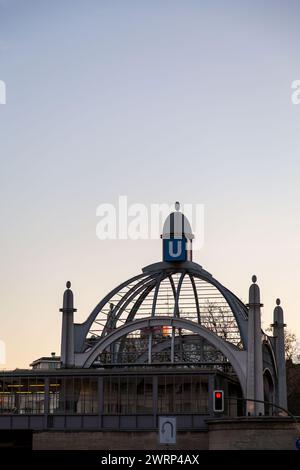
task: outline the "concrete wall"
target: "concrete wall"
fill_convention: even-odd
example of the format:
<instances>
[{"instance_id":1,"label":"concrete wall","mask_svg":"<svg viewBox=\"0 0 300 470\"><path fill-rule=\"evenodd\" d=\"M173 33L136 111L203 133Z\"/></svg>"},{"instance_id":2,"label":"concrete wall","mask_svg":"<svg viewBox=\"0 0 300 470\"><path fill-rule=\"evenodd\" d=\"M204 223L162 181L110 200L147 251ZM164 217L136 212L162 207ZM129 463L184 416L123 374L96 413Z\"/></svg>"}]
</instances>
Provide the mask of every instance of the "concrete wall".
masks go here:
<instances>
[{"instance_id":1,"label":"concrete wall","mask_svg":"<svg viewBox=\"0 0 300 470\"><path fill-rule=\"evenodd\" d=\"M33 449L38 450L156 450L240 450L295 450L295 441L300 435L300 431L293 420L289 418L267 417L246 417L231 419L214 419L208 420L208 431L177 431L177 445L162 446L158 442L158 433L154 431L38 431L33 433Z\"/></svg>"},{"instance_id":2,"label":"concrete wall","mask_svg":"<svg viewBox=\"0 0 300 470\"><path fill-rule=\"evenodd\" d=\"M158 433L151 431L142 432L104 431L81 431L77 432L53 431L33 432L33 449L36 450L138 450L172 450L181 449L192 450L201 450L208 449L208 436L207 432L177 432L177 445L162 446L158 442Z\"/></svg>"},{"instance_id":3,"label":"concrete wall","mask_svg":"<svg viewBox=\"0 0 300 470\"><path fill-rule=\"evenodd\" d=\"M300 436L300 432L294 421L289 418L265 417L248 418L244 417L240 418L223 420L212 420L208 421L209 434L209 450L296 450L295 441Z\"/></svg>"}]
</instances>

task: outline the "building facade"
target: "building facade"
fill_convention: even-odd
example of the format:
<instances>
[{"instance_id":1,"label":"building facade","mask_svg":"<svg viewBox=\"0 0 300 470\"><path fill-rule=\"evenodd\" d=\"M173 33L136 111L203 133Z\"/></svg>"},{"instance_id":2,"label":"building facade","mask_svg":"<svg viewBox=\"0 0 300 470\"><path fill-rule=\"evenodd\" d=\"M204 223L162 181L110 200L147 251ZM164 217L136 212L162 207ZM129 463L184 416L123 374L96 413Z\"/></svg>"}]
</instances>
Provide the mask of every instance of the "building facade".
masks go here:
<instances>
[{"instance_id":1,"label":"building facade","mask_svg":"<svg viewBox=\"0 0 300 470\"><path fill-rule=\"evenodd\" d=\"M261 328L261 301L256 276L252 277L247 305L192 259L192 244L194 236L187 218L181 213L176 202L176 210L168 216L163 228L162 238L163 260L143 268L142 272L115 288L101 300L83 323L74 323L74 298L70 281L63 295L61 345L61 357L43 358L32 363L33 369L0 373L0 429L29 429L33 431L66 431L157 432L159 416L176 416L178 432L207 432L209 418L223 418L276 416L287 407L284 347L284 318L279 298L274 311L273 336L266 335ZM213 390L222 390L225 398L223 412L214 412Z\"/></svg>"}]
</instances>

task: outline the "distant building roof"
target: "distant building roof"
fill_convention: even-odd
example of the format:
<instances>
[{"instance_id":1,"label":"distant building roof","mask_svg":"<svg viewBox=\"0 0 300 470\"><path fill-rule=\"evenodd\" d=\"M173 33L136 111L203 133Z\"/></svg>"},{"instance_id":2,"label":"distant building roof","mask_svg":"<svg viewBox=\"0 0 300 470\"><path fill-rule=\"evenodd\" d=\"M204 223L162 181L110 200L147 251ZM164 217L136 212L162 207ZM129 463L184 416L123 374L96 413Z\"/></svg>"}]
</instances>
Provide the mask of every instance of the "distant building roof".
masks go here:
<instances>
[{"instance_id":1,"label":"distant building roof","mask_svg":"<svg viewBox=\"0 0 300 470\"><path fill-rule=\"evenodd\" d=\"M57 356L53 355L49 357L42 357L35 360L29 366L35 369L42 368L56 368L60 367L60 356Z\"/></svg>"}]
</instances>

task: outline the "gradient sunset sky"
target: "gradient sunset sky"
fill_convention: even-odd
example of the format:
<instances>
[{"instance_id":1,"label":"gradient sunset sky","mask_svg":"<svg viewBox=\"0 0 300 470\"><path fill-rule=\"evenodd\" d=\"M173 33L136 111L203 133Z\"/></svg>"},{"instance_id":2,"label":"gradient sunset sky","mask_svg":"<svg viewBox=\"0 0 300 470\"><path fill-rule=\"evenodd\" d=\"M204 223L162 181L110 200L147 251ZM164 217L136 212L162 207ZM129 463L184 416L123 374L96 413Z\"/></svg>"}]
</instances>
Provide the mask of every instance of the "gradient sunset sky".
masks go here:
<instances>
[{"instance_id":1,"label":"gradient sunset sky","mask_svg":"<svg viewBox=\"0 0 300 470\"><path fill-rule=\"evenodd\" d=\"M1 196L0 339L6 343L7 360L3 368L27 367L34 358L59 352L62 296L67 279L71 281L77 309L76 322L82 322L102 297L116 285L139 272L143 266L161 259L161 240L122 240L100 241L96 236L96 209L102 202L117 204L119 195L126 195L129 203L199 203L205 206L205 243L194 259L246 302L252 274L256 274L261 288L264 328L271 323L276 297L281 298L288 327L300 337L300 183L300 106L291 103L291 83L300 78L300 2L291 1L109 0L46 0L0 0L0 79L7 84L7 104L0 106L0 190Z\"/></svg>"}]
</instances>

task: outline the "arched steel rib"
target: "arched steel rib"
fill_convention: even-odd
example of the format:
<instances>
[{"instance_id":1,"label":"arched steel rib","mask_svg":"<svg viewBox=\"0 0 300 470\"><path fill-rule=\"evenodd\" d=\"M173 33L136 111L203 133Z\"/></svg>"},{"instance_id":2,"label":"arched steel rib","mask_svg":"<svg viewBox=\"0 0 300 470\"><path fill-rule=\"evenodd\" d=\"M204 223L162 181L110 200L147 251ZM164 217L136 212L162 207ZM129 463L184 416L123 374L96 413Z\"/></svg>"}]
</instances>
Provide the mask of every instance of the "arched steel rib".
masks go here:
<instances>
[{"instance_id":1,"label":"arched steel rib","mask_svg":"<svg viewBox=\"0 0 300 470\"><path fill-rule=\"evenodd\" d=\"M115 328L117 322L124 311L128 305L129 305L133 298L149 284L153 282L153 274L146 279L142 280L130 289L128 291L120 300L113 309L112 313L114 316L110 320L108 319L106 327L105 327L101 336L104 336L107 331L107 328L111 329Z\"/></svg>"},{"instance_id":2,"label":"arched steel rib","mask_svg":"<svg viewBox=\"0 0 300 470\"><path fill-rule=\"evenodd\" d=\"M153 282L154 283L149 284L149 285L145 290L139 297L134 304L127 318L125 323L127 323L131 321L135 318L136 313L138 312L139 308L143 302L154 288L156 284L157 280L156 277Z\"/></svg>"},{"instance_id":3,"label":"arched steel rib","mask_svg":"<svg viewBox=\"0 0 300 470\"><path fill-rule=\"evenodd\" d=\"M181 288L186 273L187 272L183 271L180 277L178 282L176 295L174 309L173 316L175 317L179 317L179 300Z\"/></svg>"},{"instance_id":4,"label":"arched steel rib","mask_svg":"<svg viewBox=\"0 0 300 470\"><path fill-rule=\"evenodd\" d=\"M181 328L198 334L206 340L227 357L238 376L243 392L246 393L246 379L247 351L241 351L234 347L211 331L196 323L181 318L159 317L147 317L124 325L115 330L101 340L87 352L75 356L75 360L76 366L86 368L90 367L98 356L111 344L115 342L123 336L137 330L159 326L170 326L176 328Z\"/></svg>"},{"instance_id":5,"label":"arched steel rib","mask_svg":"<svg viewBox=\"0 0 300 470\"><path fill-rule=\"evenodd\" d=\"M156 306L157 302L157 299L159 291L160 285L163 279L164 279L168 276L167 275L163 273L159 275L155 289L153 300L152 304L151 317L154 317L155 315Z\"/></svg>"},{"instance_id":6,"label":"arched steel rib","mask_svg":"<svg viewBox=\"0 0 300 470\"><path fill-rule=\"evenodd\" d=\"M98 314L110 299L119 291L133 282L141 278L146 279L150 277L148 274L142 273L122 283L118 286L109 292L96 306L85 321L80 324L74 324L74 329L75 351L78 352L83 349L85 339L92 325Z\"/></svg>"},{"instance_id":7,"label":"arched steel rib","mask_svg":"<svg viewBox=\"0 0 300 470\"><path fill-rule=\"evenodd\" d=\"M154 280L139 297L133 306L125 322L126 323L128 323L134 320L135 315L138 311L139 307L155 286L157 281L156 277ZM125 336L121 339L120 344L120 346L118 352L118 361L121 362L121 357L123 353L126 341L127 336Z\"/></svg>"},{"instance_id":8,"label":"arched steel rib","mask_svg":"<svg viewBox=\"0 0 300 470\"><path fill-rule=\"evenodd\" d=\"M176 298L176 289L172 275L172 274L168 276L170 283L173 293L174 297L174 302Z\"/></svg>"},{"instance_id":9,"label":"arched steel rib","mask_svg":"<svg viewBox=\"0 0 300 470\"><path fill-rule=\"evenodd\" d=\"M200 307L199 302L198 295L194 279L192 275L190 273L189 276L193 290L195 299L197 314L198 323L201 324Z\"/></svg>"}]
</instances>

